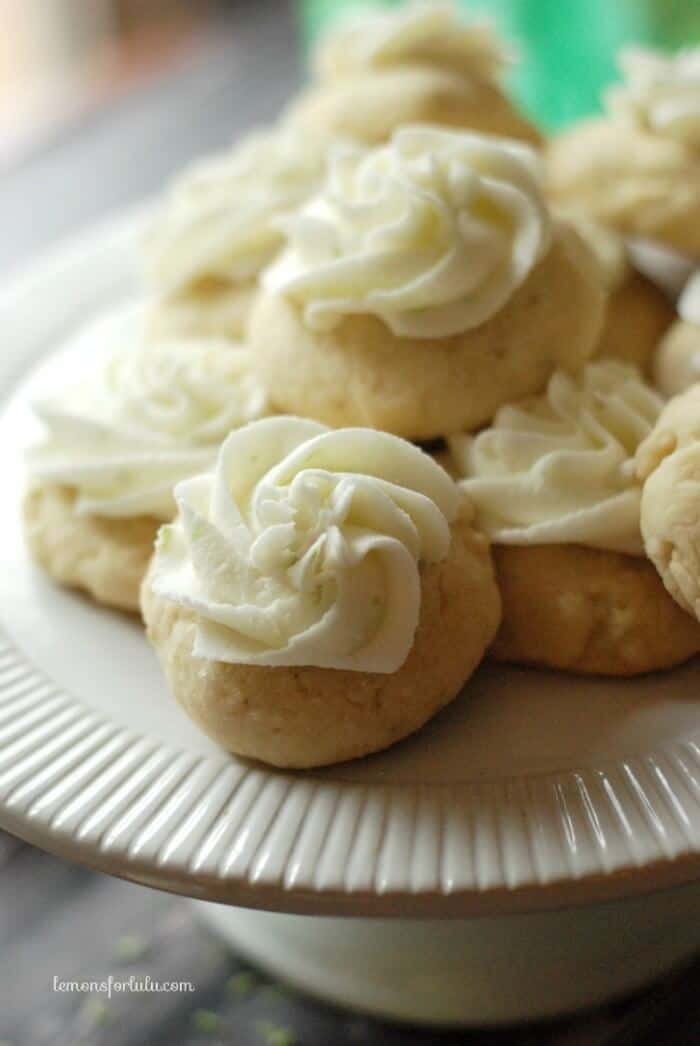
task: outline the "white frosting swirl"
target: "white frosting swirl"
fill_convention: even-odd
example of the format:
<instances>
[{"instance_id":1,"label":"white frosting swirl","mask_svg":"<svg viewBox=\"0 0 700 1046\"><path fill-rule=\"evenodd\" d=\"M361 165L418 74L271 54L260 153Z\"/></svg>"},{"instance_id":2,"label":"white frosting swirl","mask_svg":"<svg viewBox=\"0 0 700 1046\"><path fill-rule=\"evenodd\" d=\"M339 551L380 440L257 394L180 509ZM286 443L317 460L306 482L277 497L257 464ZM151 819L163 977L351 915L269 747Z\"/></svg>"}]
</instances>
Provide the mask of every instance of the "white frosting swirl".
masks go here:
<instances>
[{"instance_id":1,"label":"white frosting swirl","mask_svg":"<svg viewBox=\"0 0 700 1046\"><path fill-rule=\"evenodd\" d=\"M249 373L249 353L224 341L212 339L130 345L116 350L84 378L55 397L35 404L33 408L48 430L45 441L31 449L26 457L32 476L76 489L76 512L112 517L153 516L167 521L175 514L174 484L213 465L218 448L230 430L266 413L265 393Z\"/></svg>"},{"instance_id":2,"label":"white frosting swirl","mask_svg":"<svg viewBox=\"0 0 700 1046\"><path fill-rule=\"evenodd\" d=\"M283 244L283 235L277 223L280 216L294 209L314 192L322 180L328 143L326 139L290 126L282 126L251 134L229 151L197 163L174 182L163 207L145 240L146 263L153 285L165 296L174 296L208 279L234 283L252 280Z\"/></svg>"},{"instance_id":3,"label":"white frosting swirl","mask_svg":"<svg viewBox=\"0 0 700 1046\"><path fill-rule=\"evenodd\" d=\"M519 143L428 126L406 126L396 131L389 144L369 151L339 147L331 153L326 187L289 221L290 246L262 276L264 287L288 296L303 306L306 325L320 330L333 328L347 314L375 314L398 336L425 338L449 336L481 325L504 305L547 251L550 241L550 217L540 191L538 160L533 150Z\"/></svg>"},{"instance_id":4,"label":"white frosting swirl","mask_svg":"<svg viewBox=\"0 0 700 1046\"><path fill-rule=\"evenodd\" d=\"M700 46L670 56L640 48L625 49L621 53L619 62L624 78L624 84L609 89L605 98L608 109L613 117L655 133L678 141L694 148L700 147Z\"/></svg>"},{"instance_id":5,"label":"white frosting swirl","mask_svg":"<svg viewBox=\"0 0 700 1046\"><path fill-rule=\"evenodd\" d=\"M256 422L231 434L221 448L214 472L179 483L175 493L180 512L175 522L160 531L154 562L153 589L156 594L194 611L198 617L194 655L215 661L280 666L301 665L384 673L396 671L409 654L419 618L421 598L419 562L441 561L451 545L449 522L456 517L459 499L457 484L426 454L398 437L368 429L331 430L314 422L294 417L275 417Z\"/></svg>"},{"instance_id":6,"label":"white frosting swirl","mask_svg":"<svg viewBox=\"0 0 700 1046\"><path fill-rule=\"evenodd\" d=\"M681 318L685 321L700 327L700 271L698 271L688 280L678 301L678 311Z\"/></svg>"},{"instance_id":7,"label":"white frosting swirl","mask_svg":"<svg viewBox=\"0 0 700 1046\"><path fill-rule=\"evenodd\" d=\"M466 76L492 80L499 79L505 68L512 60L513 54L499 38L491 22L483 18L466 20L457 3L432 0L414 0L391 10L356 7L321 37L312 60L315 71L321 78L330 80L359 74L368 69L379 69L406 63L428 64L451 68Z\"/></svg>"},{"instance_id":8,"label":"white frosting swirl","mask_svg":"<svg viewBox=\"0 0 700 1046\"><path fill-rule=\"evenodd\" d=\"M476 507L478 522L495 543L516 545L574 543L637 555L643 554L640 526L640 487L635 472L635 453L640 442L650 433L663 404L661 397L641 379L635 367L612 360L589 363L576 378L558 370L551 378L545 395L499 409L492 427L473 437L459 436L450 440L450 449L464 479L461 484Z\"/></svg>"}]
</instances>

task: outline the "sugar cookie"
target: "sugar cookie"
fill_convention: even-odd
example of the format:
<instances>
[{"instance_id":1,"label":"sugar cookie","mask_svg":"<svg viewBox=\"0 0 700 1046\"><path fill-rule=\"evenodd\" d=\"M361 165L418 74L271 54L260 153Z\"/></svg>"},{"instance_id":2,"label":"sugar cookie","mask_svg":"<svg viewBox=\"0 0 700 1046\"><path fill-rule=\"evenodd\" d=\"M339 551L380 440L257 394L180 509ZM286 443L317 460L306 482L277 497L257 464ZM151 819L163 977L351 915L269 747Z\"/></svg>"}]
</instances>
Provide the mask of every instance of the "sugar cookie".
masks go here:
<instances>
[{"instance_id":1,"label":"sugar cookie","mask_svg":"<svg viewBox=\"0 0 700 1046\"><path fill-rule=\"evenodd\" d=\"M375 146L387 140L396 128L413 122L448 126L519 139L538 146L543 139L532 123L517 111L500 85L512 55L487 21L467 18L455 3L418 1L390 10L365 10L340 20L323 35L311 59L316 82L291 105L286 118L300 127L317 132L340 134Z\"/></svg>"},{"instance_id":2,"label":"sugar cookie","mask_svg":"<svg viewBox=\"0 0 700 1046\"><path fill-rule=\"evenodd\" d=\"M700 47L670 58L654 52L632 49L621 54L624 83L610 90L606 98L607 115L576 125L553 142L548 153L549 184L552 197L561 204L580 208L590 216L617 228L620 232L652 240L691 257L700 259Z\"/></svg>"},{"instance_id":3,"label":"sugar cookie","mask_svg":"<svg viewBox=\"0 0 700 1046\"><path fill-rule=\"evenodd\" d=\"M654 360L653 379L666 396L671 397L675 396L700 380L700 272L688 281L678 301L678 309L679 319L667 333L660 344Z\"/></svg>"},{"instance_id":4,"label":"sugar cookie","mask_svg":"<svg viewBox=\"0 0 700 1046\"><path fill-rule=\"evenodd\" d=\"M120 346L100 359L91 372L50 398L34 405L47 430L46 438L27 453L30 483L25 508L25 520L30 548L41 565L60 583L85 588L99 601L131 610L138 610L138 587L150 557L157 526L174 515L173 485L180 480L212 465L221 440L236 426L267 413L265 395L250 373L248 352L232 348L228 342L194 340Z\"/></svg>"},{"instance_id":5,"label":"sugar cookie","mask_svg":"<svg viewBox=\"0 0 700 1046\"><path fill-rule=\"evenodd\" d=\"M576 212L564 212L563 216L571 222L593 250L599 263L604 288L608 296L604 323L595 355L602 358L616 358L639 367L645 374L649 373L660 341L675 319L675 309L668 297L651 280L635 269L630 259L627 245L620 234Z\"/></svg>"},{"instance_id":6,"label":"sugar cookie","mask_svg":"<svg viewBox=\"0 0 700 1046\"><path fill-rule=\"evenodd\" d=\"M311 195L323 178L328 141L324 136L282 125L251 133L228 151L200 160L175 179L144 240L146 273L155 298L149 318L149 332L152 339L186 336L220 336L237 340L244 334L259 272L274 256L284 240L277 222Z\"/></svg>"},{"instance_id":7,"label":"sugar cookie","mask_svg":"<svg viewBox=\"0 0 700 1046\"><path fill-rule=\"evenodd\" d=\"M593 351L601 329L605 297L592 253L570 227L553 221L539 191L537 158L526 146L437 128L407 127L397 131L389 145L369 151L337 150L331 154L328 184L291 222L289 246L261 277L262 290L251 316L250 337L255 369L275 408L315 418L331 425L371 425L418 441L486 423L500 404L541 389L556 365L576 370Z\"/></svg>"},{"instance_id":8,"label":"sugar cookie","mask_svg":"<svg viewBox=\"0 0 700 1046\"><path fill-rule=\"evenodd\" d=\"M669 667L700 650L700 629L674 605L645 555L640 526L641 484L636 475L635 453L654 427L663 405L660 397L632 366L613 360L591 361L575 379L558 371L550 380L546 395L500 409L491 427L472 437L453 437L449 442L462 487L475 507L477 525L492 539L497 577L503 600L503 622L492 652L496 658L590 673L628 675Z\"/></svg>"},{"instance_id":9,"label":"sugar cookie","mask_svg":"<svg viewBox=\"0 0 700 1046\"><path fill-rule=\"evenodd\" d=\"M665 586L681 608L700 620L700 384L696 384L669 402L659 417L655 428L640 447L637 457L639 475L643 482L641 505L641 528L647 554L654 564Z\"/></svg>"},{"instance_id":10,"label":"sugar cookie","mask_svg":"<svg viewBox=\"0 0 700 1046\"><path fill-rule=\"evenodd\" d=\"M161 530L152 565L142 587L142 608L148 630L174 694L188 714L216 741L233 752L280 766L311 767L353 758L385 747L417 729L457 694L480 660L497 627L501 608L487 543L460 514L460 497L455 483L428 455L394 436L365 429L330 430L314 422L282 416L256 422L232 434L221 449L215 471L180 484L175 492L181 511L175 522Z\"/></svg>"}]
</instances>

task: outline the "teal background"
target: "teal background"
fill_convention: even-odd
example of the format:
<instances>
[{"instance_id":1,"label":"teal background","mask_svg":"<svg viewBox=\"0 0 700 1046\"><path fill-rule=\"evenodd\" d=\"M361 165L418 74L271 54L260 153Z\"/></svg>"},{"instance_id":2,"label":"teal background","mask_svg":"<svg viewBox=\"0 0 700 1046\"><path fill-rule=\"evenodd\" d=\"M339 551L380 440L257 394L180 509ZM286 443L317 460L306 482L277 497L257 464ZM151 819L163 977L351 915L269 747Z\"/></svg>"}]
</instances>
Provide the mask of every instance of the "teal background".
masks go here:
<instances>
[{"instance_id":1,"label":"teal background","mask_svg":"<svg viewBox=\"0 0 700 1046\"><path fill-rule=\"evenodd\" d=\"M505 35L516 42L521 52L521 61L511 75L511 87L523 107L546 128L554 129L600 109L601 89L618 78L614 55L624 43L651 44L668 50L700 42L700 0L460 0L465 9L491 16ZM300 0L303 38L307 49L321 28L344 10L355 6L354 0ZM370 6L397 6L402 0L375 0Z\"/></svg>"}]
</instances>

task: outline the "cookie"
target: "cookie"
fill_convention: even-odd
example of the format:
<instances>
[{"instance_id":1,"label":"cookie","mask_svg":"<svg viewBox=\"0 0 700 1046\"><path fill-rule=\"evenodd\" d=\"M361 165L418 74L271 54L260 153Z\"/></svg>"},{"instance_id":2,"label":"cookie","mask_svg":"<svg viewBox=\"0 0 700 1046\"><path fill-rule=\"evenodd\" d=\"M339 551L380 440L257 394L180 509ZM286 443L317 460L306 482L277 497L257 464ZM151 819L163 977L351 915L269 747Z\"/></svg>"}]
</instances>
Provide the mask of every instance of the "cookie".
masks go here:
<instances>
[{"instance_id":1,"label":"cookie","mask_svg":"<svg viewBox=\"0 0 700 1046\"><path fill-rule=\"evenodd\" d=\"M75 513L76 492L70 488L50 483L41 483L29 488L23 503L23 519L27 544L34 559L58 584L85 591L98 603L135 613L139 613L139 589L152 554L154 540L161 521L151 516L136 516L126 520Z\"/></svg>"},{"instance_id":2,"label":"cookie","mask_svg":"<svg viewBox=\"0 0 700 1046\"><path fill-rule=\"evenodd\" d=\"M652 432L639 449L637 457L639 475L643 482L641 505L641 528L647 554L655 566L666 588L678 605L688 614L700 620L700 384L695 384L667 404Z\"/></svg>"},{"instance_id":3,"label":"cookie","mask_svg":"<svg viewBox=\"0 0 700 1046\"><path fill-rule=\"evenodd\" d=\"M675 317L675 309L668 299L651 281L641 274L633 271L618 289L611 294L608 303L602 332L595 355L601 358L616 358L636 366L645 374L654 373L653 369L661 340L672 325Z\"/></svg>"},{"instance_id":4,"label":"cookie","mask_svg":"<svg viewBox=\"0 0 700 1046\"><path fill-rule=\"evenodd\" d=\"M558 371L550 380L545 394L500 409L491 427L472 437L453 437L448 441L461 487L473 505L477 526L490 538L503 605L503 622L493 650L494 658L594 674L629 675L672 666L700 649L700 631L684 620L645 557L640 522L641 484L636 474L636 454L645 437L651 435L662 408L662 400L635 368L616 360L591 361L575 378Z\"/></svg>"},{"instance_id":5,"label":"cookie","mask_svg":"<svg viewBox=\"0 0 700 1046\"><path fill-rule=\"evenodd\" d=\"M655 383L668 398L673 397L683 392L692 385L700 381L700 326L679 319L667 332L660 342L653 360L653 376Z\"/></svg>"},{"instance_id":6,"label":"cookie","mask_svg":"<svg viewBox=\"0 0 700 1046\"><path fill-rule=\"evenodd\" d=\"M499 624L500 605L487 542L460 513L457 488L444 471L418 449L387 434L358 429L334 430L297 418L277 418L252 424L232 435L221 450L215 473L181 484L176 491L181 513L173 525L163 528L142 592L142 609L148 632L177 701L209 736L230 751L279 766L311 768L379 751L412 732L454 698L480 661ZM217 503L207 493L216 487Z\"/></svg>"},{"instance_id":7,"label":"cookie","mask_svg":"<svg viewBox=\"0 0 700 1046\"><path fill-rule=\"evenodd\" d=\"M690 278L686 284L678 300L678 309L679 319L668 332L660 344L654 362L654 379L667 397L675 396L700 380L700 273Z\"/></svg>"},{"instance_id":8,"label":"cookie","mask_svg":"<svg viewBox=\"0 0 700 1046\"><path fill-rule=\"evenodd\" d=\"M174 516L173 486L179 481L212 465L220 444L233 428L267 412L265 395L249 373L247 353L220 341L136 342L102 353L103 345L94 345L96 362L74 383L33 405L46 430L44 438L27 452L31 486L24 513L29 545L39 563L60 583L85 589L99 601L132 610L138 609L138 587L147 566L158 525Z\"/></svg>"},{"instance_id":9,"label":"cookie","mask_svg":"<svg viewBox=\"0 0 700 1046\"><path fill-rule=\"evenodd\" d=\"M156 649L172 690L185 711L214 741L232 752L283 767L313 767L352 759L383 749L414 732L454 698L478 664L499 620L499 604L485 539L468 528L456 528L449 559L421 570L421 617L410 654L402 666L393 675L304 667L286 669L204 662L193 655L196 615L153 595L147 578L141 607L151 641Z\"/></svg>"},{"instance_id":10,"label":"cookie","mask_svg":"<svg viewBox=\"0 0 700 1046\"><path fill-rule=\"evenodd\" d=\"M620 128L603 120L594 120L578 126L552 143L548 152L549 191L553 199L562 204L575 204L596 220L612 226L623 234L651 239L695 258L700 258L700 152L679 142L658 139L643 131Z\"/></svg>"},{"instance_id":11,"label":"cookie","mask_svg":"<svg viewBox=\"0 0 700 1046\"><path fill-rule=\"evenodd\" d=\"M652 432L663 405L662 399L634 367L616 360L594 360L573 376L558 370L550 379L544 394L499 408L491 426L472 436L459 434L447 440L463 489L475 508L477 524L497 545L579 544L632 555L644 555L639 520L641 485L636 474L636 454L644 439Z\"/></svg>"},{"instance_id":12,"label":"cookie","mask_svg":"<svg viewBox=\"0 0 700 1046\"><path fill-rule=\"evenodd\" d=\"M380 72L364 74L362 78L306 88L288 108L286 118L290 124L304 131L347 137L369 145L376 145L387 141L396 129L406 124L424 124L462 129L520 140L537 147L542 145L542 134L517 111L497 87L487 82L469 81L451 71L419 66L405 66Z\"/></svg>"},{"instance_id":13,"label":"cookie","mask_svg":"<svg viewBox=\"0 0 700 1046\"><path fill-rule=\"evenodd\" d=\"M509 101L500 85L513 54L486 20L468 19L455 3L405 3L391 10L361 10L339 19L320 38L311 60L315 82L288 110L288 119L296 125L317 132L341 134L372 145L386 141L398 126L413 123L436 124L514 138L536 145L542 144L539 132Z\"/></svg>"},{"instance_id":14,"label":"cookie","mask_svg":"<svg viewBox=\"0 0 700 1046\"><path fill-rule=\"evenodd\" d=\"M259 271L272 259L284 241L278 222L305 200L322 181L329 142L326 137L280 125L251 133L231 149L196 162L173 181L143 243L146 276L155 300L148 320L151 339L187 336L216 336L239 339L244 333Z\"/></svg>"},{"instance_id":15,"label":"cookie","mask_svg":"<svg viewBox=\"0 0 700 1046\"><path fill-rule=\"evenodd\" d=\"M489 19L467 16L457 3L446 0L407 0L393 9L356 8L339 17L323 31L313 49L310 62L313 75L320 82L329 83L358 78L369 71L393 69L407 65L418 65L453 72L463 77L499 83L514 59L514 51Z\"/></svg>"},{"instance_id":16,"label":"cookie","mask_svg":"<svg viewBox=\"0 0 700 1046\"><path fill-rule=\"evenodd\" d=\"M675 320L675 310L668 298L651 280L635 269L630 259L626 243L618 233L574 211L564 211L561 216L571 222L593 251L599 264L603 286L608 296L603 327L595 355L599 357L619 359L639 367L645 374L650 372L652 360L662 337Z\"/></svg>"},{"instance_id":17,"label":"cookie","mask_svg":"<svg viewBox=\"0 0 700 1046\"><path fill-rule=\"evenodd\" d=\"M146 313L146 334L150 341L168 341L200 337L215 337L227 339L237 343L245 340L248 321L257 289L257 281L245 281L235 285L223 280L208 279L190 286L185 293L157 300L151 303Z\"/></svg>"},{"instance_id":18,"label":"cookie","mask_svg":"<svg viewBox=\"0 0 700 1046\"><path fill-rule=\"evenodd\" d=\"M700 96L697 77L700 49L694 49L672 58L638 50L624 52L621 59L624 83L610 91L606 99L607 115L578 125L555 140L548 150L549 188L553 198L563 205L580 207L588 215L628 235L649 239L695 259L700 258Z\"/></svg>"},{"instance_id":19,"label":"cookie","mask_svg":"<svg viewBox=\"0 0 700 1046\"><path fill-rule=\"evenodd\" d=\"M592 254L572 228L552 220L538 189L536 157L525 147L480 136L417 127L399 129L389 145L358 154L338 153L331 157L329 184L291 223L289 247L262 276L262 289L251 315L249 335L255 371L275 408L315 418L331 425L371 425L419 441L487 423L501 403L540 390L556 365L576 369L592 354L602 325L605 296ZM381 189L380 204L369 202Z\"/></svg>"},{"instance_id":20,"label":"cookie","mask_svg":"<svg viewBox=\"0 0 700 1046\"><path fill-rule=\"evenodd\" d=\"M678 665L700 651L700 625L681 609L667 593L652 564L646 558L578 545L552 545L526 547L495 545L492 550L503 607L503 621L489 655L496 660L590 674L630 676Z\"/></svg>"}]
</instances>

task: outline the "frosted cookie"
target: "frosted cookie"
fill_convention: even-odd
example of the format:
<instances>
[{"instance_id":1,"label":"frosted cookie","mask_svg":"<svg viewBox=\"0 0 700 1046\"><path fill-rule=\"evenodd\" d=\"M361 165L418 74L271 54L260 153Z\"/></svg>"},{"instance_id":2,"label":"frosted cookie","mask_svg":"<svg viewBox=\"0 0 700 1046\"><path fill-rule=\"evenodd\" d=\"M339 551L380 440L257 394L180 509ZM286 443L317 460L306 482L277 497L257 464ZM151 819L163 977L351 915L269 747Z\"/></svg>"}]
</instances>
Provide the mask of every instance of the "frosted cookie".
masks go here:
<instances>
[{"instance_id":1,"label":"frosted cookie","mask_svg":"<svg viewBox=\"0 0 700 1046\"><path fill-rule=\"evenodd\" d=\"M284 240L277 224L279 218L302 203L321 183L328 143L325 138L282 126L252 133L227 152L201 160L175 179L146 237L144 248L147 278L157 300L150 317L149 334L154 339L184 336L222 336L235 339L243 335L259 272L274 256Z\"/></svg>"},{"instance_id":2,"label":"frosted cookie","mask_svg":"<svg viewBox=\"0 0 700 1046\"><path fill-rule=\"evenodd\" d=\"M617 228L620 232L654 241L682 254L700 259L700 47L670 57L637 48L623 52L620 59L624 83L609 90L605 98L606 115L576 126L551 144L548 159L550 192L557 202L581 208L590 216Z\"/></svg>"},{"instance_id":3,"label":"frosted cookie","mask_svg":"<svg viewBox=\"0 0 700 1046\"><path fill-rule=\"evenodd\" d=\"M367 425L420 441L486 423L501 403L541 389L555 366L577 369L593 351L602 325L604 295L592 253L570 227L553 221L540 192L535 152L520 143L427 127L406 127L397 131L388 145L371 150L336 149L330 154L328 178L322 191L288 223L289 245L261 278L261 290L251 317L249 334L256 370L276 408L317 419L332 426Z\"/></svg>"},{"instance_id":4,"label":"frosted cookie","mask_svg":"<svg viewBox=\"0 0 700 1046\"><path fill-rule=\"evenodd\" d=\"M323 35L311 62L316 81L288 110L287 119L298 126L318 132L340 134L374 145L386 141L398 126L417 122L443 125L520 139L534 145L541 144L541 135L529 121L515 109L500 85L512 57L489 23L482 20L467 20L455 3L412 2L391 10L363 10L341 20Z\"/></svg>"},{"instance_id":5,"label":"frosted cookie","mask_svg":"<svg viewBox=\"0 0 700 1046\"><path fill-rule=\"evenodd\" d=\"M700 381L700 272L687 283L678 303L679 319L667 333L661 342L655 355L653 373L655 382L666 396L671 397L681 393L691 385Z\"/></svg>"},{"instance_id":6,"label":"frosted cookie","mask_svg":"<svg viewBox=\"0 0 700 1046\"><path fill-rule=\"evenodd\" d=\"M36 413L47 429L45 439L27 453L30 482L24 508L26 539L36 560L58 583L86 590L99 602L137 612L139 586L151 555L154 537L160 524L174 516L173 484L212 465L221 442L231 429L265 413L265 394L248 372L248 353L214 340L132 345L110 353L90 374L51 399L35 404Z\"/></svg>"},{"instance_id":7,"label":"frosted cookie","mask_svg":"<svg viewBox=\"0 0 700 1046\"><path fill-rule=\"evenodd\" d=\"M76 487L50 482L44 482L28 488L23 505L23 520L27 542L34 558L53 579L63 586L82 590L90 594L98 603L137 613L139 606L138 593L152 554L153 544L162 520L148 514L141 514L132 518L114 518L76 511L78 496Z\"/></svg>"},{"instance_id":8,"label":"frosted cookie","mask_svg":"<svg viewBox=\"0 0 700 1046\"><path fill-rule=\"evenodd\" d=\"M180 512L174 523L162 528L142 591L142 608L148 631L176 699L209 736L229 751L279 766L312 767L353 758L382 749L417 729L456 695L476 667L497 628L500 606L487 543L460 514L459 489L442 468L419 449L391 435L360 429L331 431L314 422L289 416L258 421L232 434L223 445L214 471L179 484L175 491Z\"/></svg>"},{"instance_id":9,"label":"frosted cookie","mask_svg":"<svg viewBox=\"0 0 700 1046\"><path fill-rule=\"evenodd\" d=\"M463 480L460 485L475 506L477 525L490 537L503 605L503 621L491 654L498 659L589 673L629 675L672 666L700 650L700 629L672 601L645 556L640 527L641 485L636 476L635 452L654 426L663 402L633 367L614 360L590 362L576 379L559 372L551 378L545 395L500 409L492 426L473 437L452 437L449 445Z\"/></svg>"},{"instance_id":10,"label":"frosted cookie","mask_svg":"<svg viewBox=\"0 0 700 1046\"><path fill-rule=\"evenodd\" d=\"M575 673L620 676L632 676L682 663L700 651L700 626L667 595L652 564L642 556L630 556L581 545L556 544L526 547L499 545L492 550L503 606L503 622L489 655L496 660L527 665L551 667Z\"/></svg>"},{"instance_id":11,"label":"frosted cookie","mask_svg":"<svg viewBox=\"0 0 700 1046\"><path fill-rule=\"evenodd\" d=\"M603 286L608 297L603 328L595 355L604 358L617 358L639 367L644 373L648 373L660 341L675 319L675 309L666 296L651 280L636 270L630 259L627 244L618 233L576 213L563 213L592 249L599 263Z\"/></svg>"},{"instance_id":12,"label":"frosted cookie","mask_svg":"<svg viewBox=\"0 0 700 1046\"><path fill-rule=\"evenodd\" d=\"M641 507L641 528L647 554L654 564L668 591L682 609L700 621L700 384L696 384L669 402L662 412L652 432L640 447L637 456L639 478L643 481Z\"/></svg>"}]
</instances>

